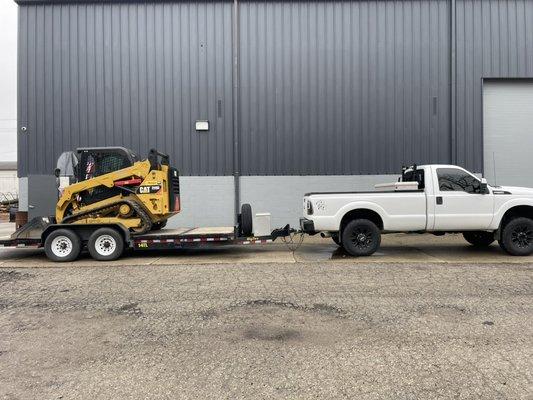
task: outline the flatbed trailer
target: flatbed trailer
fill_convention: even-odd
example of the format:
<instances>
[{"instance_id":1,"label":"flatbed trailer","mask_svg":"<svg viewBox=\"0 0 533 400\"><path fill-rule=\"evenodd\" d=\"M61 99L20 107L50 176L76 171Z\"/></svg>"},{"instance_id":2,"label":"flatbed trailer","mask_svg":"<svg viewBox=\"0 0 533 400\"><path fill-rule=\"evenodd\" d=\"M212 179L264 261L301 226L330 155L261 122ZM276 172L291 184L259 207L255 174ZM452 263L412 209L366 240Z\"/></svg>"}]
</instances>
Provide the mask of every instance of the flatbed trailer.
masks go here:
<instances>
[{"instance_id":1,"label":"flatbed trailer","mask_svg":"<svg viewBox=\"0 0 533 400\"><path fill-rule=\"evenodd\" d=\"M211 247L227 245L255 245L273 243L277 238L289 236L296 231L288 225L279 229L272 230L270 235L257 236L241 234L240 226L228 227L214 227L161 229L142 234L134 235L122 226L118 224L55 224L52 217L37 217L8 237L0 237L0 247L19 248L44 248L48 257L54 261L72 261L71 256L61 260L61 252L69 249L72 239L65 231L73 232L80 242L78 254L86 247L94 258L102 261L115 259L120 257L125 249L132 249L136 251L153 250L164 250ZM97 246L98 241L92 238L100 232L103 238L99 252ZM54 244L50 238L53 233L56 237L58 232L64 232L60 237L59 242ZM119 232L119 239L115 238L110 232ZM96 250L91 251L90 245Z\"/></svg>"}]
</instances>

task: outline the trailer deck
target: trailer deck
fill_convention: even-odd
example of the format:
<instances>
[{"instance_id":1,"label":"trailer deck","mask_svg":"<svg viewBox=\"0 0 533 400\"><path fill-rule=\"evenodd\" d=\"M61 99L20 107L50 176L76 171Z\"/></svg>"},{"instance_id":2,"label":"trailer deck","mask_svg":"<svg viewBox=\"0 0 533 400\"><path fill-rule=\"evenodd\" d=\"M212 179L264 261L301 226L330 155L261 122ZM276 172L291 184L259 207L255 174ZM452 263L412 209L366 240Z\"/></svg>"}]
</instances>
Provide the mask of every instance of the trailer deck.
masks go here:
<instances>
[{"instance_id":1,"label":"trailer deck","mask_svg":"<svg viewBox=\"0 0 533 400\"><path fill-rule=\"evenodd\" d=\"M165 249L193 248L202 246L233 245L247 245L272 243L276 238L290 235L295 231L288 225L280 229L274 229L270 235L266 236L240 236L238 227L186 227L169 229L167 228L138 235L130 235L128 242L130 247L136 250ZM42 233L49 227L44 224L42 230L36 229L31 232L31 234L24 238L9 236L0 237L0 247L35 248L43 247Z\"/></svg>"}]
</instances>

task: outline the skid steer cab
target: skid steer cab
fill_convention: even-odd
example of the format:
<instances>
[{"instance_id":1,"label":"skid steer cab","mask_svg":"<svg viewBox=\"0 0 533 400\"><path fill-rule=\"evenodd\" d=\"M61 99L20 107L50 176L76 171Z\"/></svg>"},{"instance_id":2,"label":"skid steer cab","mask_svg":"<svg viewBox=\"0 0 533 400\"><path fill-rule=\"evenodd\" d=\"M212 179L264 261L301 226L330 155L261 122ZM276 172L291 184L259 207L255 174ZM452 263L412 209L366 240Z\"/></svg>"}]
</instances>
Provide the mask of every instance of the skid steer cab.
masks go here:
<instances>
[{"instance_id":1,"label":"skid steer cab","mask_svg":"<svg viewBox=\"0 0 533 400\"><path fill-rule=\"evenodd\" d=\"M63 153L59 159L55 173L57 179L58 197L54 216L34 218L8 238L0 239L0 247L43 247L49 259L60 262L74 261L85 248L94 259L104 261L116 260L128 248L138 250L195 247L205 245L270 243L278 237L290 235L293 231L288 226L270 231L270 214L261 214L260 228L254 229L250 204L243 204L237 226L225 227L164 229L168 219L181 211L179 171L169 164L169 156L154 149L150 150L146 159L141 159L132 151L122 147L98 147L93 148L81 148L74 152Z\"/></svg>"}]
</instances>

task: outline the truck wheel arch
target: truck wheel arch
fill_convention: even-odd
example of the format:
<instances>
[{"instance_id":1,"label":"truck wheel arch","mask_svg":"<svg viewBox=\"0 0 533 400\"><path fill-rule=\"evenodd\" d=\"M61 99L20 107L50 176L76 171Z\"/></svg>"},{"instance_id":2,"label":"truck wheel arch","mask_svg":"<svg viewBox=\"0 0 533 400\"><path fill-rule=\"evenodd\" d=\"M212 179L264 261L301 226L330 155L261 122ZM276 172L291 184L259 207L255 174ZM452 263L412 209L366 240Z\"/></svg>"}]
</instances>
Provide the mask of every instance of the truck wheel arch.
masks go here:
<instances>
[{"instance_id":1,"label":"truck wheel arch","mask_svg":"<svg viewBox=\"0 0 533 400\"><path fill-rule=\"evenodd\" d=\"M384 226L383 220L380 214L373 210L364 208L360 208L349 211L344 215L341 220L339 231L342 232L345 226L351 221L355 219L366 219L371 221L376 224L377 227L381 230L383 230Z\"/></svg>"},{"instance_id":2,"label":"truck wheel arch","mask_svg":"<svg viewBox=\"0 0 533 400\"><path fill-rule=\"evenodd\" d=\"M499 231L501 231L506 223L512 219L518 217L525 217L533 219L533 206L529 205L519 205L508 208L503 215L499 223Z\"/></svg>"}]
</instances>

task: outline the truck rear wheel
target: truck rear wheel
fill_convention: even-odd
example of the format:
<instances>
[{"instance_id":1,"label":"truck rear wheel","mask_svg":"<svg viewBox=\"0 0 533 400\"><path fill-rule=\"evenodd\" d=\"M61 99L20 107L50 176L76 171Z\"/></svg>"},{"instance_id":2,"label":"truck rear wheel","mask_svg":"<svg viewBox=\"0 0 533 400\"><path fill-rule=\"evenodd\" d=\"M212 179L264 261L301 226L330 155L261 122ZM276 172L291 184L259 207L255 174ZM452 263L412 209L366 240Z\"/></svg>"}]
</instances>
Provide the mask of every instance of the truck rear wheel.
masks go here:
<instances>
[{"instance_id":1,"label":"truck rear wheel","mask_svg":"<svg viewBox=\"0 0 533 400\"><path fill-rule=\"evenodd\" d=\"M492 232L478 231L470 231L466 232L463 232L463 236L466 241L471 244L475 247L487 247L491 245L494 241L494 235Z\"/></svg>"},{"instance_id":2,"label":"truck rear wheel","mask_svg":"<svg viewBox=\"0 0 533 400\"><path fill-rule=\"evenodd\" d=\"M77 259L81 251L81 241L78 235L73 231L69 229L59 229L50 233L46 238L44 245L45 253L49 259L55 262L69 262Z\"/></svg>"},{"instance_id":3,"label":"truck rear wheel","mask_svg":"<svg viewBox=\"0 0 533 400\"><path fill-rule=\"evenodd\" d=\"M115 260L122 255L124 248L124 240L119 232L114 229L105 227L99 229L92 233L87 244L88 250L93 259L100 261L110 261Z\"/></svg>"},{"instance_id":4,"label":"truck rear wheel","mask_svg":"<svg viewBox=\"0 0 533 400\"><path fill-rule=\"evenodd\" d=\"M357 256L368 256L374 253L379 248L381 239L381 233L379 228L372 221L365 219L357 219L349 222L342 231L342 243L343 247L350 255Z\"/></svg>"},{"instance_id":5,"label":"truck rear wheel","mask_svg":"<svg viewBox=\"0 0 533 400\"><path fill-rule=\"evenodd\" d=\"M510 220L504 227L501 235L500 246L508 253L517 256L526 256L533 253L533 220L525 217L520 217Z\"/></svg>"}]
</instances>

